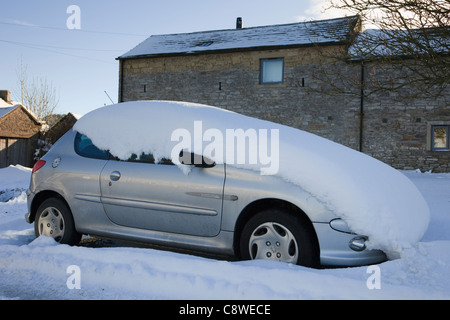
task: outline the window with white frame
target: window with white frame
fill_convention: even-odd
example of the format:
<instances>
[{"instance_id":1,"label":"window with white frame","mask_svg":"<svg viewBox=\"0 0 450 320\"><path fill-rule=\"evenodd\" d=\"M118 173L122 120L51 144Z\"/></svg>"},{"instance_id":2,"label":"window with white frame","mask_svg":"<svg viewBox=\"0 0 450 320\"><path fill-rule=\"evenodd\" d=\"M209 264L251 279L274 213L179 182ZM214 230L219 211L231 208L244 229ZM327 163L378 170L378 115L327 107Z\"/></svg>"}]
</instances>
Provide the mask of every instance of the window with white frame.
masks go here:
<instances>
[{"instance_id":1,"label":"window with white frame","mask_svg":"<svg viewBox=\"0 0 450 320\"><path fill-rule=\"evenodd\" d=\"M260 59L260 84L274 84L283 83L284 73L284 58L272 58L268 59Z\"/></svg>"}]
</instances>

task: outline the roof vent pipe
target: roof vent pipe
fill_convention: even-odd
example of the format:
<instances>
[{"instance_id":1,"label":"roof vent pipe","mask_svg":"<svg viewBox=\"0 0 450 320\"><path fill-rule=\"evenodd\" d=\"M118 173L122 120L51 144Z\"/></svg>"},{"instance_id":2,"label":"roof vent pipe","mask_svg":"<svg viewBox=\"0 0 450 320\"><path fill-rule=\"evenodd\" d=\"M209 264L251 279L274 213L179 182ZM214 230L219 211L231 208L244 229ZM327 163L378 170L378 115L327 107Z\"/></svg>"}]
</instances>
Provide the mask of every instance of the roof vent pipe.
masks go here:
<instances>
[{"instance_id":1,"label":"roof vent pipe","mask_svg":"<svg viewBox=\"0 0 450 320\"><path fill-rule=\"evenodd\" d=\"M242 17L238 17L236 21L236 29L242 29Z\"/></svg>"}]
</instances>

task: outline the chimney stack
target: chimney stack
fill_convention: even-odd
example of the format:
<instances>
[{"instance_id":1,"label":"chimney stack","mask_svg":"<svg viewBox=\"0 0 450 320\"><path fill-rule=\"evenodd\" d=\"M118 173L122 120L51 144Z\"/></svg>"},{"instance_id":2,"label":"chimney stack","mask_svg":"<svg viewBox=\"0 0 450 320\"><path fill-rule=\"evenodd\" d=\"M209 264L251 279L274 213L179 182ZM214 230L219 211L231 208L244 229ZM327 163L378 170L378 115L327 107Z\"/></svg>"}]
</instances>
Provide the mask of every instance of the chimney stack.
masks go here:
<instances>
[{"instance_id":1,"label":"chimney stack","mask_svg":"<svg viewBox=\"0 0 450 320\"><path fill-rule=\"evenodd\" d=\"M10 91L8 90L0 90L0 98L4 100L5 102L9 103L10 101Z\"/></svg>"},{"instance_id":2,"label":"chimney stack","mask_svg":"<svg viewBox=\"0 0 450 320\"><path fill-rule=\"evenodd\" d=\"M243 25L242 27L242 17L238 17L236 21L236 29L242 29Z\"/></svg>"}]
</instances>

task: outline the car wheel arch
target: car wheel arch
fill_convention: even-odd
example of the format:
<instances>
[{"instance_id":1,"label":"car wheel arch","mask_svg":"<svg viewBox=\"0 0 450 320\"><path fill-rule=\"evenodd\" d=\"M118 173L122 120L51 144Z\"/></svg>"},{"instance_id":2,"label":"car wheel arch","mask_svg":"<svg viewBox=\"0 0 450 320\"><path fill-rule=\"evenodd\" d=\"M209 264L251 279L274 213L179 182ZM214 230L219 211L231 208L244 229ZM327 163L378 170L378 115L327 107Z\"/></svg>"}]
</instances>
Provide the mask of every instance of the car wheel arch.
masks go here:
<instances>
[{"instance_id":1,"label":"car wheel arch","mask_svg":"<svg viewBox=\"0 0 450 320\"><path fill-rule=\"evenodd\" d=\"M253 202L247 205L241 212L236 222L235 226L233 247L236 255L240 257L240 245L241 235L245 225L251 218L261 211L266 210L272 208L281 209L292 214L303 223L309 227L312 235L314 235L314 242L318 250L320 250L317 235L313 226L312 222L305 212L300 208L290 202L284 200L278 199L269 198L265 199L260 199Z\"/></svg>"},{"instance_id":2,"label":"car wheel arch","mask_svg":"<svg viewBox=\"0 0 450 320\"><path fill-rule=\"evenodd\" d=\"M34 222L35 220L37 211L39 207L42 203L48 199L53 198L61 199L66 204L70 211L70 207L67 202L62 195L55 191L49 190L44 190L46 191L42 191L35 195L31 204L30 211L30 222Z\"/></svg>"}]
</instances>

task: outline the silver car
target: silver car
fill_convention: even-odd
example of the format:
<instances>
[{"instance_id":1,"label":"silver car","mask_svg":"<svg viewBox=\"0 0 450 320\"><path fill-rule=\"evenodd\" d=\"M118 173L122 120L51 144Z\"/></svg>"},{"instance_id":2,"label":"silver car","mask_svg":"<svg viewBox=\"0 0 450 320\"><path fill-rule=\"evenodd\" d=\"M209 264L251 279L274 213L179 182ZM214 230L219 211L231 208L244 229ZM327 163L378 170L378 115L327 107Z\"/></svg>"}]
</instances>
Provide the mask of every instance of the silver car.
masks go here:
<instances>
[{"instance_id":1,"label":"silver car","mask_svg":"<svg viewBox=\"0 0 450 320\"><path fill-rule=\"evenodd\" d=\"M344 221L339 219L321 203L299 188L273 175L262 175L257 172L204 161L195 161L189 174L185 174L169 160L164 159L156 163L151 154L133 155L126 161L117 159L108 152L97 148L87 136L72 130L63 136L43 158L34 165L28 196L27 222L34 223L36 236L46 235L63 244L76 245L83 234L157 244L166 246L233 256L243 259L271 259L313 267L326 266L352 266L379 263L387 258L382 251L365 249L366 236L352 233ZM180 152L181 164L198 155Z\"/></svg>"}]
</instances>

